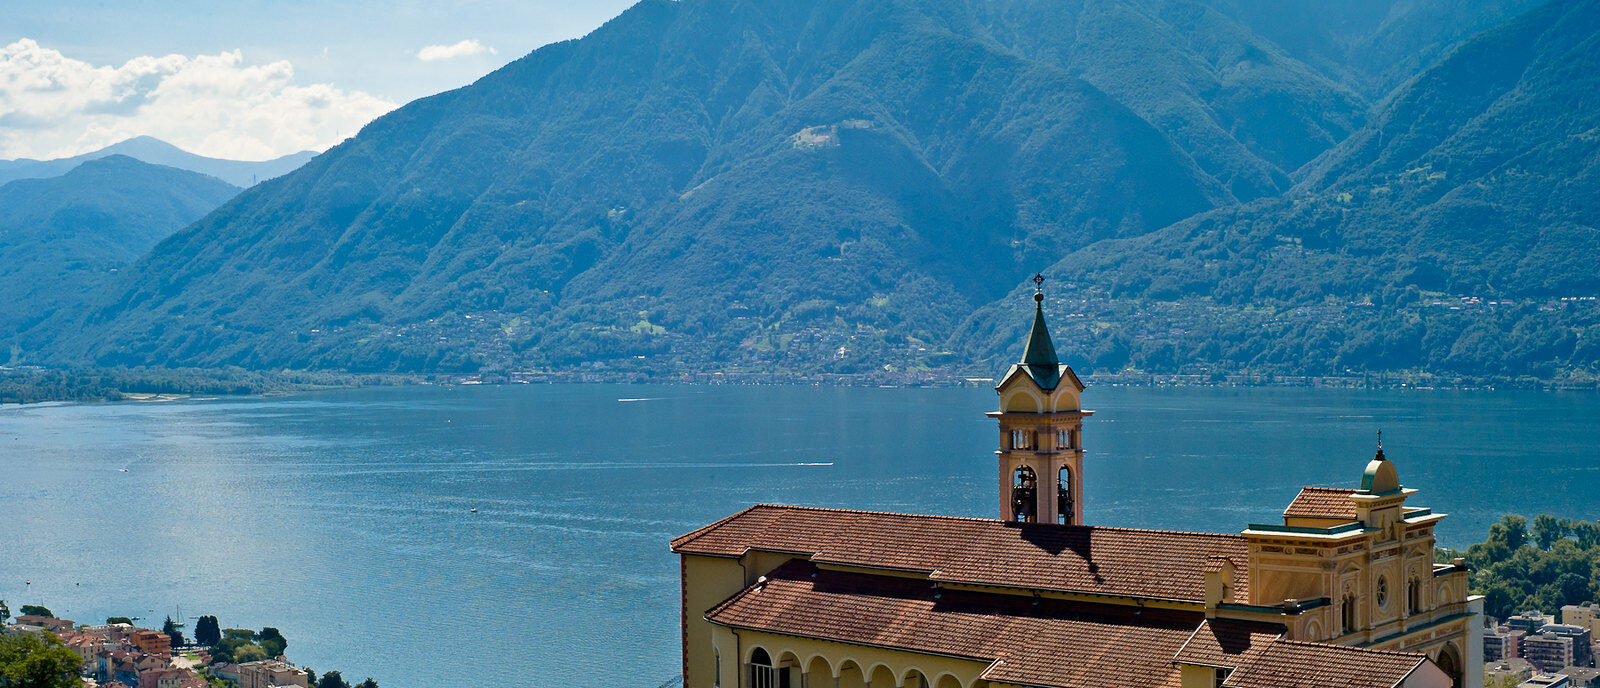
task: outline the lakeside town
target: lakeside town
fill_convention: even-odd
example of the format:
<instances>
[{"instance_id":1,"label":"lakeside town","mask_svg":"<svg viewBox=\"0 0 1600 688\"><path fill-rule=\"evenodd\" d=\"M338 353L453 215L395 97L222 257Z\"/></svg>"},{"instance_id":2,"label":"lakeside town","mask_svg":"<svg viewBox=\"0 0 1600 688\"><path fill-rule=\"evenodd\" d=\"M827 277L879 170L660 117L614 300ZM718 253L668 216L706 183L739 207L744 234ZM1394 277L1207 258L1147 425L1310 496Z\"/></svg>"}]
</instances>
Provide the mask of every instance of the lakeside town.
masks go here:
<instances>
[{"instance_id":1,"label":"lakeside town","mask_svg":"<svg viewBox=\"0 0 1600 688\"><path fill-rule=\"evenodd\" d=\"M15 618L0 599L0 665L14 649L16 658L27 658L26 666L0 666L0 686L81 686L91 688L379 688L371 677L358 684L346 681L338 671L328 671L319 678L311 668L292 664L284 654L288 642L276 628L250 629L220 628L215 616L198 616L193 638L184 637L182 622L168 617L160 630L137 627L129 617L112 617L102 624L83 624L55 617L47 608L24 604ZM26 676L10 676L12 669Z\"/></svg>"},{"instance_id":2,"label":"lakeside town","mask_svg":"<svg viewBox=\"0 0 1600 688\"><path fill-rule=\"evenodd\" d=\"M1596 665L1596 658L1600 653L1600 605L1588 602L1580 605L1565 605L1561 608L1559 623L1554 616L1535 610L1524 611L1498 622L1491 618L1483 633L1485 688L1600 688L1600 669Z\"/></svg>"}]
</instances>

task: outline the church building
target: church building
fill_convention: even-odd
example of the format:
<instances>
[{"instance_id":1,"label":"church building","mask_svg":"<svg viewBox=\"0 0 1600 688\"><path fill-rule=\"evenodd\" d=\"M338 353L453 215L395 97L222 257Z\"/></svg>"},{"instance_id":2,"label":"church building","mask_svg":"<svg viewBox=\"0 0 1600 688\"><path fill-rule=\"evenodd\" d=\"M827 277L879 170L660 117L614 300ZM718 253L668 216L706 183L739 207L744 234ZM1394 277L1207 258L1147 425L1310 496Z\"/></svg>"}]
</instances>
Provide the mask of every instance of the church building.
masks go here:
<instances>
[{"instance_id":1,"label":"church building","mask_svg":"<svg viewBox=\"0 0 1600 688\"><path fill-rule=\"evenodd\" d=\"M1248 524L1240 533L1209 533L1123 528L1085 522L1083 429L1084 383L1057 358L1037 293L1033 325L1021 360L998 383L998 518L985 519L758 504L671 541L681 559L683 674L687 688L1477 688L1482 685L1481 599L1467 593L1468 573L1462 562L1435 564L1433 527L1445 515L1405 503L1417 491L1403 486L1380 445L1353 488L1307 487L1292 497L1280 524Z\"/></svg>"}]
</instances>

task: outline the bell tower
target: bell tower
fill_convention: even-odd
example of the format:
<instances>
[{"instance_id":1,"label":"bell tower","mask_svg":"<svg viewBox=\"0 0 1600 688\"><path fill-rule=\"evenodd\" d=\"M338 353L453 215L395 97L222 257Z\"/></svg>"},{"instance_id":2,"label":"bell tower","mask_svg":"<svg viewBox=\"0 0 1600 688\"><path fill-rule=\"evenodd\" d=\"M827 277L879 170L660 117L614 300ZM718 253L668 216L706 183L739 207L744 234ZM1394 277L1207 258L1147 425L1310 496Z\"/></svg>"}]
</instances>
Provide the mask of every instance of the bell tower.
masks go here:
<instances>
[{"instance_id":1,"label":"bell tower","mask_svg":"<svg viewBox=\"0 0 1600 688\"><path fill-rule=\"evenodd\" d=\"M1035 317L1021 361L1011 366L996 387L1000 402L998 411L986 414L998 420L1000 446L997 452L999 475L999 516L1002 521L1083 525L1083 455L1081 435L1082 420L1094 412L1081 409L1081 392L1086 388L1069 366L1059 363L1042 311L1044 276L1035 275Z\"/></svg>"}]
</instances>

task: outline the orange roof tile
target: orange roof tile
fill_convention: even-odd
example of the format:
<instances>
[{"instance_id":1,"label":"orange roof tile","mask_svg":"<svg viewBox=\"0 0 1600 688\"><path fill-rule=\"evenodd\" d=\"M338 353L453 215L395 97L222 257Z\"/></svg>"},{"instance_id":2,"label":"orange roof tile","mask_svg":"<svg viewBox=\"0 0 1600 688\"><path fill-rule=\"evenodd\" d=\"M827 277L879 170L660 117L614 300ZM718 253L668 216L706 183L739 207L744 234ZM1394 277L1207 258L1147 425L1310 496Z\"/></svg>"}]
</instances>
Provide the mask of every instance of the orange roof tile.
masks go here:
<instances>
[{"instance_id":1,"label":"orange roof tile","mask_svg":"<svg viewBox=\"0 0 1600 688\"><path fill-rule=\"evenodd\" d=\"M990 681L1050 686L1150 688L1176 684L1178 669L1171 659L1204 617L1199 613L1053 600L1034 601L1023 596L937 589L923 580L823 570L808 562L793 560L768 573L766 580L741 591L706 613L707 620L732 627L916 652L964 657L989 664L982 677Z\"/></svg>"},{"instance_id":2,"label":"orange roof tile","mask_svg":"<svg viewBox=\"0 0 1600 688\"><path fill-rule=\"evenodd\" d=\"M1394 688L1427 660L1426 655L1365 649L1317 643L1295 642L1280 639L1272 642L1255 652L1249 662L1232 672L1223 685L1227 688Z\"/></svg>"},{"instance_id":3,"label":"orange roof tile","mask_svg":"<svg viewBox=\"0 0 1600 688\"><path fill-rule=\"evenodd\" d=\"M1303 488L1283 514L1287 518L1310 518L1341 519L1352 521L1356 519L1355 504L1348 498L1358 490L1342 488L1308 487Z\"/></svg>"},{"instance_id":4,"label":"orange roof tile","mask_svg":"<svg viewBox=\"0 0 1600 688\"><path fill-rule=\"evenodd\" d=\"M1123 596L1201 601L1204 597L1204 575L1209 559L1228 558L1235 567L1231 601L1240 601L1248 586L1247 547L1240 535L1043 524L1019 524L996 520L768 505L758 505L673 540L672 550L681 553L734 557L752 549L794 553L822 563L925 572L936 581Z\"/></svg>"},{"instance_id":5,"label":"orange roof tile","mask_svg":"<svg viewBox=\"0 0 1600 688\"><path fill-rule=\"evenodd\" d=\"M1211 619L1202 623L1186 641L1173 660L1184 663L1235 669L1251 657L1253 653L1284 634L1285 629L1282 625L1223 619Z\"/></svg>"}]
</instances>

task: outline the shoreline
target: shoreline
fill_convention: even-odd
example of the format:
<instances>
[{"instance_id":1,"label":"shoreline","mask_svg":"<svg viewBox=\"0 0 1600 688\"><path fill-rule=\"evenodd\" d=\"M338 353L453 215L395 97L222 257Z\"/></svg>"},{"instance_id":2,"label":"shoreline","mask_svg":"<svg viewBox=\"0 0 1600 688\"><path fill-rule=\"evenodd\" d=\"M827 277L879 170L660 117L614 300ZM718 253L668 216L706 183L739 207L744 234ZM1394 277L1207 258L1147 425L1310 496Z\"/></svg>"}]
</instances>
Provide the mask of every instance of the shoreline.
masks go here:
<instances>
[{"instance_id":1,"label":"shoreline","mask_svg":"<svg viewBox=\"0 0 1600 688\"><path fill-rule=\"evenodd\" d=\"M239 369L159 369L0 367L0 405L80 402L161 403L192 399L296 394L301 392L379 387L552 384L771 385L800 386L873 387L908 389L993 386L995 378L963 375L953 370L851 374L829 373L799 374L756 369L707 372L656 373L652 371L600 369L465 373L352 373L336 371L250 371ZM1300 375L1249 373L1172 374L1126 371L1112 374L1083 375L1085 382L1091 386L1137 387L1305 388L1359 390L1600 392L1600 380L1444 376L1419 372L1354 375Z\"/></svg>"}]
</instances>

